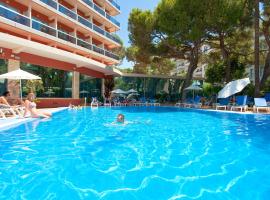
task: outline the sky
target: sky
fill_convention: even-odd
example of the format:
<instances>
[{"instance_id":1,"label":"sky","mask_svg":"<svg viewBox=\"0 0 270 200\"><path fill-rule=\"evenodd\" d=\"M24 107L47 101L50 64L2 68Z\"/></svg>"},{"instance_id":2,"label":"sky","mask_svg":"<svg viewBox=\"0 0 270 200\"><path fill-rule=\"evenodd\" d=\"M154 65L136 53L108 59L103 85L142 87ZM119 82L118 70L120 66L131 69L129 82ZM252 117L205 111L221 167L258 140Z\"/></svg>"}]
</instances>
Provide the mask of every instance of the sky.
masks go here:
<instances>
[{"instance_id":1,"label":"sky","mask_svg":"<svg viewBox=\"0 0 270 200\"><path fill-rule=\"evenodd\" d=\"M133 8L139 8L144 10L148 9L153 10L157 5L160 0L116 0L116 1L121 7L121 14L115 18L121 23L121 30L117 32L116 32L124 42L124 46L126 47L130 46L128 36L129 33L127 29L128 29L128 22L129 14ZM121 68L129 68L133 66L133 63L130 63L125 60L120 67Z\"/></svg>"}]
</instances>

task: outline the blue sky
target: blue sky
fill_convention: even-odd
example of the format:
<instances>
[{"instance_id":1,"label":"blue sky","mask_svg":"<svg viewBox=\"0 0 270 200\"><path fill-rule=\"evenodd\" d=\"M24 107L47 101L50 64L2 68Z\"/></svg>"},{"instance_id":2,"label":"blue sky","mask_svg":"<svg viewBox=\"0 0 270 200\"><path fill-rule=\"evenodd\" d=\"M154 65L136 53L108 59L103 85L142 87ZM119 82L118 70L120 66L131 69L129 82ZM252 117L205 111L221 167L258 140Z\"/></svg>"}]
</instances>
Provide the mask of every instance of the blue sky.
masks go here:
<instances>
[{"instance_id":1,"label":"blue sky","mask_svg":"<svg viewBox=\"0 0 270 200\"><path fill-rule=\"evenodd\" d=\"M117 2L121 7L121 13L117 18L119 22L120 20L121 26L121 30L116 33L121 37L121 38L124 42L125 47L129 46L128 32L127 27L128 29L128 20L129 14L133 8L148 9L149 9L153 10L157 5L160 0L117 0ZM124 68L128 68L133 66L133 64L128 62L125 60L121 66L119 67Z\"/></svg>"}]
</instances>

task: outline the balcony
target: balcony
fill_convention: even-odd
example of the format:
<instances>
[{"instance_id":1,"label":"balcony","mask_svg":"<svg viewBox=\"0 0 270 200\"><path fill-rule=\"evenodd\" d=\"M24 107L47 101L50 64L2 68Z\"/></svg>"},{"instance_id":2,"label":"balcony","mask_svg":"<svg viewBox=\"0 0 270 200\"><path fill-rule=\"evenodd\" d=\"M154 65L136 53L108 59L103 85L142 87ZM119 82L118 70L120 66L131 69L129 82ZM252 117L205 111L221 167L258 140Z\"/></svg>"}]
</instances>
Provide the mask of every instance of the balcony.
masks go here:
<instances>
[{"instance_id":1,"label":"balcony","mask_svg":"<svg viewBox=\"0 0 270 200\"><path fill-rule=\"evenodd\" d=\"M36 20L32 19L31 19L5 7L1 5L0 6L0 17L2 17L17 23L24 25L33 29L47 34L51 36L56 37L63 40L79 46L85 48L89 50L92 50L98 53L112 58L115 59L117 55L114 54L110 52L108 54L108 51L96 46L89 43L64 32L59 30L57 30L50 26Z\"/></svg>"},{"instance_id":2,"label":"balcony","mask_svg":"<svg viewBox=\"0 0 270 200\"><path fill-rule=\"evenodd\" d=\"M59 11L67 16L72 18L73 19L77 20L77 14L69 9L61 5L59 5L58 9Z\"/></svg>"},{"instance_id":3,"label":"balcony","mask_svg":"<svg viewBox=\"0 0 270 200\"><path fill-rule=\"evenodd\" d=\"M114 1L113 0L109 0L107 1L111 3L111 5L112 5L118 9L119 10L120 10L120 6Z\"/></svg>"},{"instance_id":4,"label":"balcony","mask_svg":"<svg viewBox=\"0 0 270 200\"><path fill-rule=\"evenodd\" d=\"M119 27L120 27L120 23L113 17L108 14L100 7L96 4L94 3L90 0L82 0L82 1L95 10L100 14L105 17L113 23Z\"/></svg>"},{"instance_id":5,"label":"balcony","mask_svg":"<svg viewBox=\"0 0 270 200\"><path fill-rule=\"evenodd\" d=\"M39 0L46 4L55 9L57 9L57 2L56 2L53 0Z\"/></svg>"},{"instance_id":6,"label":"balcony","mask_svg":"<svg viewBox=\"0 0 270 200\"><path fill-rule=\"evenodd\" d=\"M73 11L59 4L59 7L55 1L51 0L39 0L42 2L48 5L57 10L57 7L60 12L73 19L79 22L89 28L100 34L101 34L119 44L121 44L121 42L114 36L112 34L97 26L92 24L91 22L84 18L78 15ZM92 5L91 8L94 5L92 1L88 0L83 0L86 4L91 5ZM112 20L116 20L113 18L109 15L105 13L107 19ZM117 22L118 21L114 22L117 23ZM120 22L119 25L120 27Z\"/></svg>"},{"instance_id":7,"label":"balcony","mask_svg":"<svg viewBox=\"0 0 270 200\"><path fill-rule=\"evenodd\" d=\"M91 22L80 16L78 16L78 21L82 24L86 26L91 29L93 29L93 24Z\"/></svg>"},{"instance_id":8,"label":"balcony","mask_svg":"<svg viewBox=\"0 0 270 200\"><path fill-rule=\"evenodd\" d=\"M32 28L34 29L50 35L56 37L57 33L57 31L53 28L40 22L33 19L32 20Z\"/></svg>"},{"instance_id":9,"label":"balcony","mask_svg":"<svg viewBox=\"0 0 270 200\"><path fill-rule=\"evenodd\" d=\"M26 26L30 26L30 20L29 18L14 11L1 5L0 6L0 16L15 22Z\"/></svg>"},{"instance_id":10,"label":"balcony","mask_svg":"<svg viewBox=\"0 0 270 200\"><path fill-rule=\"evenodd\" d=\"M66 33L62 31L57 30L58 34L57 33L58 38L59 38L68 42L70 42L74 44L76 44L76 40L77 41L75 37Z\"/></svg>"}]
</instances>

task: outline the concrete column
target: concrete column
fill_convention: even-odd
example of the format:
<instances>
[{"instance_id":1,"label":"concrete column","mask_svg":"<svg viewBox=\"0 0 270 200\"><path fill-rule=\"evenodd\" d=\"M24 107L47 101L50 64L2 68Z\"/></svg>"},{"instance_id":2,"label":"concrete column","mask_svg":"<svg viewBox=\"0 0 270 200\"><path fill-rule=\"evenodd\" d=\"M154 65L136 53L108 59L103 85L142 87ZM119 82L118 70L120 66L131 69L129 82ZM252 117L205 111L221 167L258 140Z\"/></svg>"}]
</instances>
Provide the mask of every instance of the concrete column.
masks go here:
<instances>
[{"instance_id":1,"label":"concrete column","mask_svg":"<svg viewBox=\"0 0 270 200\"><path fill-rule=\"evenodd\" d=\"M80 86L80 74L79 72L75 72L74 70L72 78L72 98L77 99L79 98Z\"/></svg>"},{"instance_id":2,"label":"concrete column","mask_svg":"<svg viewBox=\"0 0 270 200\"><path fill-rule=\"evenodd\" d=\"M10 91L12 97L16 98L20 98L20 82L15 80L8 80L7 89L9 91ZM20 68L20 61L16 60L9 59L8 62L8 72L12 71L17 70Z\"/></svg>"}]
</instances>

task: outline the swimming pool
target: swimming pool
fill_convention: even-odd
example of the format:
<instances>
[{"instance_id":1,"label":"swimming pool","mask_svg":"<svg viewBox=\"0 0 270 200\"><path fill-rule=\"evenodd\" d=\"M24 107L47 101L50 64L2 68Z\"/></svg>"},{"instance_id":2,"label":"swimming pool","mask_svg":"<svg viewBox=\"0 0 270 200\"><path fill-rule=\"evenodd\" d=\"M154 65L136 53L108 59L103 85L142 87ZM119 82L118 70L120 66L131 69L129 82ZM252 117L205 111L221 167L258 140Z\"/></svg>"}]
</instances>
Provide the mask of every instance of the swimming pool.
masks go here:
<instances>
[{"instance_id":1,"label":"swimming pool","mask_svg":"<svg viewBox=\"0 0 270 200\"><path fill-rule=\"evenodd\" d=\"M149 199L153 200L166 199L270 199L270 116L262 115L246 115L190 110L185 110L169 107L148 108L142 107L112 108L85 109L77 111L62 111L56 114L49 120L37 120L6 131L0 131L0 199L113 199L118 200ZM128 123L124 125L112 124L118 113L123 113Z\"/></svg>"}]
</instances>

